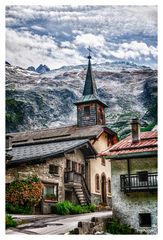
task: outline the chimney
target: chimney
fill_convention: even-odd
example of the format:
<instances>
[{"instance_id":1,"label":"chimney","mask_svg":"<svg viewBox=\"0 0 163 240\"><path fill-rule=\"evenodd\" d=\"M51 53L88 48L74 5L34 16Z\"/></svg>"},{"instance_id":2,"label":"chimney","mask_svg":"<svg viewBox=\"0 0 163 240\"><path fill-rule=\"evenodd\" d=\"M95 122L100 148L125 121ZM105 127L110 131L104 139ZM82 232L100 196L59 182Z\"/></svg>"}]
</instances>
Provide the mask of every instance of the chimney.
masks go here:
<instances>
[{"instance_id":1,"label":"chimney","mask_svg":"<svg viewBox=\"0 0 163 240\"><path fill-rule=\"evenodd\" d=\"M12 136L10 135L6 135L6 151L8 151L12 150Z\"/></svg>"},{"instance_id":2,"label":"chimney","mask_svg":"<svg viewBox=\"0 0 163 240\"><path fill-rule=\"evenodd\" d=\"M134 120L133 118L131 123L132 135L132 142L135 143L140 141L140 126L141 126L140 122L138 118L134 118Z\"/></svg>"}]
</instances>

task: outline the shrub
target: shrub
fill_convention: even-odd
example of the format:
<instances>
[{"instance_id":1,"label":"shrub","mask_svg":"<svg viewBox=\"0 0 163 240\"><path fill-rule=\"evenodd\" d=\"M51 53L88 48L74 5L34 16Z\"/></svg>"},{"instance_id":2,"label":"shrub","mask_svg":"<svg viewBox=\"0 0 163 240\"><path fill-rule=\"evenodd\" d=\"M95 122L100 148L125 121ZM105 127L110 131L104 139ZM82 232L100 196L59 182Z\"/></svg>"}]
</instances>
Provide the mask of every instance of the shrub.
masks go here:
<instances>
[{"instance_id":1,"label":"shrub","mask_svg":"<svg viewBox=\"0 0 163 240\"><path fill-rule=\"evenodd\" d=\"M29 177L25 179L21 180L17 179L10 184L7 188L6 193L6 208L8 212L15 213L24 213L31 212L31 209L35 206L41 201L42 197L43 184L41 182L36 176L32 176L34 177Z\"/></svg>"},{"instance_id":2,"label":"shrub","mask_svg":"<svg viewBox=\"0 0 163 240\"><path fill-rule=\"evenodd\" d=\"M53 205L52 208L52 212L58 214L62 215L75 214L79 214L83 213L94 212L96 208L97 207L93 204L81 206L82 205L76 205L68 201L62 201L64 202L59 202Z\"/></svg>"},{"instance_id":3,"label":"shrub","mask_svg":"<svg viewBox=\"0 0 163 240\"><path fill-rule=\"evenodd\" d=\"M32 207L28 205L23 205L25 206L17 205L19 204L14 205L10 203L7 203L6 206L6 211L7 213L20 214L28 214L32 213Z\"/></svg>"},{"instance_id":4,"label":"shrub","mask_svg":"<svg viewBox=\"0 0 163 240\"><path fill-rule=\"evenodd\" d=\"M62 215L66 215L70 214L70 208L71 210L73 206L71 205L73 204L68 201L63 201L65 202L59 202L52 206L52 212Z\"/></svg>"},{"instance_id":5,"label":"shrub","mask_svg":"<svg viewBox=\"0 0 163 240\"><path fill-rule=\"evenodd\" d=\"M96 210L96 205L94 204L89 204L90 213L91 212L95 212Z\"/></svg>"},{"instance_id":6,"label":"shrub","mask_svg":"<svg viewBox=\"0 0 163 240\"><path fill-rule=\"evenodd\" d=\"M135 230L128 225L126 224L121 224L119 220L115 218L113 218L112 221L112 223L109 223L107 228L107 232L111 233L112 234L135 234L137 233L136 230Z\"/></svg>"},{"instance_id":7,"label":"shrub","mask_svg":"<svg viewBox=\"0 0 163 240\"><path fill-rule=\"evenodd\" d=\"M18 225L16 221L15 221L11 215L6 215L6 228L11 227L16 227Z\"/></svg>"}]
</instances>

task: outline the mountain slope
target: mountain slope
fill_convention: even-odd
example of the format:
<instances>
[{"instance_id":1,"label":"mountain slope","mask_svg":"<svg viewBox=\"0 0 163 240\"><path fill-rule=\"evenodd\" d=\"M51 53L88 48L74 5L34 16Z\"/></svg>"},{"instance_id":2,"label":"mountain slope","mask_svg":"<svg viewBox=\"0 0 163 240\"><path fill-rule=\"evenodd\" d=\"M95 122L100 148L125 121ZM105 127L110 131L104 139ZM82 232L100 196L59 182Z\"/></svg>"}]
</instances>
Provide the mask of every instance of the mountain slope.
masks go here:
<instances>
[{"instance_id":1,"label":"mountain slope","mask_svg":"<svg viewBox=\"0 0 163 240\"><path fill-rule=\"evenodd\" d=\"M7 132L24 131L32 129L37 129L45 127L53 127L63 125L71 125L76 123L76 107L72 104L81 97L84 86L87 65L64 67L56 70L52 70L44 74L39 74L17 67L6 65L6 96L7 102L6 106L7 120ZM119 133L123 137L130 131L128 126L131 119L136 116L140 117L145 127L153 122L157 122L157 115L156 111L157 103L157 71L146 67L124 62L116 62L114 63L107 63L95 65L92 65L92 67L97 85L99 96L109 105L108 109L106 109L107 121L108 126ZM15 108L20 105L21 107Z\"/></svg>"}]
</instances>

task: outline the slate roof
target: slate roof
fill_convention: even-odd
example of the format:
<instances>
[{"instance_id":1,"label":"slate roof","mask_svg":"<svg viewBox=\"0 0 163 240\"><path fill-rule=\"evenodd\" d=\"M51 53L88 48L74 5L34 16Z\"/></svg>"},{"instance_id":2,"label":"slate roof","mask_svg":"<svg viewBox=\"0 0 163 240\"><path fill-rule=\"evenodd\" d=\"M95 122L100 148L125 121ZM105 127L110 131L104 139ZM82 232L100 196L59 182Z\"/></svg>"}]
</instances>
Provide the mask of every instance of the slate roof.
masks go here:
<instances>
[{"instance_id":1,"label":"slate roof","mask_svg":"<svg viewBox=\"0 0 163 240\"><path fill-rule=\"evenodd\" d=\"M86 77L84 89L83 93L84 97L86 95L97 95L97 89L96 85L92 72L91 63L90 59L91 59L90 55L88 58L89 59L88 61L88 65Z\"/></svg>"},{"instance_id":2,"label":"slate roof","mask_svg":"<svg viewBox=\"0 0 163 240\"><path fill-rule=\"evenodd\" d=\"M32 144L26 145L26 144L18 146L13 147L11 151L6 152L11 155L12 155L12 159L8 161L8 165L14 164L17 163L23 163L32 161L37 159L41 160L49 157L54 156L54 157L62 155L62 154L70 151L77 148L81 148L85 146L87 146L87 150L89 155L94 155L97 153L96 152L90 144L88 139L84 139L86 140L77 140L58 142L44 143Z\"/></svg>"},{"instance_id":3,"label":"slate roof","mask_svg":"<svg viewBox=\"0 0 163 240\"><path fill-rule=\"evenodd\" d=\"M42 142L42 141L46 142L53 141L57 141L57 142L66 140L93 139L99 136L104 130L108 132L112 135L116 135L116 133L102 125L87 126L83 127L79 127L76 125L72 125L74 126L70 126L55 128L50 128L32 131L25 132L21 132L9 134L9 135L13 136L12 141L14 145L19 145L23 143L38 142Z\"/></svg>"},{"instance_id":4,"label":"slate roof","mask_svg":"<svg viewBox=\"0 0 163 240\"><path fill-rule=\"evenodd\" d=\"M141 140L138 142L133 143L132 140L132 136L130 135L116 144L112 147L100 153L102 154L99 155L106 156L107 156L111 158L120 158L124 155L127 156L127 155L138 154L138 155L142 153L157 153L157 147L158 149L157 143L157 139L158 139L157 135L157 131L153 131L149 132L145 132L141 133Z\"/></svg>"}]
</instances>

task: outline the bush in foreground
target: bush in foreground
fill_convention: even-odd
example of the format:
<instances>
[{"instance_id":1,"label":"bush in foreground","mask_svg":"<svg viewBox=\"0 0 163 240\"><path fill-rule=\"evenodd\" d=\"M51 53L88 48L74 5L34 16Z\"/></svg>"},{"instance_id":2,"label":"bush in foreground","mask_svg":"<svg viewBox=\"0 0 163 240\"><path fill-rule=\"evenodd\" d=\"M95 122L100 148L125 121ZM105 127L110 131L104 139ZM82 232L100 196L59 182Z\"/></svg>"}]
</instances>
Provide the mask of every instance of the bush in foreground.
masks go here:
<instances>
[{"instance_id":1,"label":"bush in foreground","mask_svg":"<svg viewBox=\"0 0 163 240\"><path fill-rule=\"evenodd\" d=\"M11 227L16 227L17 226L17 222L15 221L11 215L6 215L6 228Z\"/></svg>"},{"instance_id":2,"label":"bush in foreground","mask_svg":"<svg viewBox=\"0 0 163 240\"><path fill-rule=\"evenodd\" d=\"M113 218L111 223L109 223L107 228L107 232L113 234L141 234L135 230L136 229L130 227L129 225L120 223L120 222L117 218ZM145 234L144 232L143 234Z\"/></svg>"},{"instance_id":3,"label":"bush in foreground","mask_svg":"<svg viewBox=\"0 0 163 240\"><path fill-rule=\"evenodd\" d=\"M17 179L10 183L6 190L6 209L8 213L31 213L32 209L37 205L38 205L42 198L43 183L42 185L42 183L37 176L30 176L25 179Z\"/></svg>"},{"instance_id":4,"label":"bush in foreground","mask_svg":"<svg viewBox=\"0 0 163 240\"><path fill-rule=\"evenodd\" d=\"M52 208L52 212L60 215L77 214L79 214L93 212L96 210L96 206L93 204L86 205L82 206L80 205L76 205L68 201L62 201L64 202L59 202L53 205Z\"/></svg>"}]
</instances>

